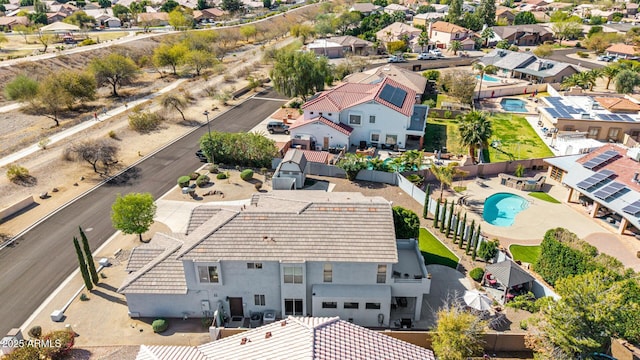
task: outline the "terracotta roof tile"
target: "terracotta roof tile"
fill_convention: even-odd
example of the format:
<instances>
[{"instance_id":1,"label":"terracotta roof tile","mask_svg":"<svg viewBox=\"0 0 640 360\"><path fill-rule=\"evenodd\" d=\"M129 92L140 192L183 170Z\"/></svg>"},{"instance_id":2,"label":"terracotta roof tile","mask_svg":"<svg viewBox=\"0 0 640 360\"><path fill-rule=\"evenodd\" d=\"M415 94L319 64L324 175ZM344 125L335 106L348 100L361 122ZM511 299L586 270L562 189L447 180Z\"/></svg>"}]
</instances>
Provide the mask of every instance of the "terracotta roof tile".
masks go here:
<instances>
[{"instance_id":1,"label":"terracotta roof tile","mask_svg":"<svg viewBox=\"0 0 640 360\"><path fill-rule=\"evenodd\" d=\"M634 46L620 43L618 44L614 44L607 48L606 51L612 53L624 54L629 55L634 55L638 53L638 52Z\"/></svg>"},{"instance_id":2,"label":"terracotta roof tile","mask_svg":"<svg viewBox=\"0 0 640 360\"><path fill-rule=\"evenodd\" d=\"M625 98L607 97L596 97L595 100L608 110L615 112L616 110L623 111L633 111L637 112L640 111L640 104L635 103Z\"/></svg>"},{"instance_id":3,"label":"terracotta roof tile","mask_svg":"<svg viewBox=\"0 0 640 360\"><path fill-rule=\"evenodd\" d=\"M469 32L471 31L465 28L448 22L442 21L437 21L432 24L432 25L431 29L437 31L448 33Z\"/></svg>"},{"instance_id":4,"label":"terracotta roof tile","mask_svg":"<svg viewBox=\"0 0 640 360\"><path fill-rule=\"evenodd\" d=\"M304 121L298 121L294 124L290 126L290 129L301 127L313 123L320 122L346 135L351 135L353 128L345 124L339 123L335 123L332 121L321 116L318 117L314 118Z\"/></svg>"},{"instance_id":5,"label":"terracotta roof tile","mask_svg":"<svg viewBox=\"0 0 640 360\"><path fill-rule=\"evenodd\" d=\"M617 151L621 156L614 159L602 167L598 168L598 172L604 169L610 170L615 172L616 176L613 180L622 183L631 189L640 192L640 184L633 181L634 174L640 170L640 164L627 156L625 156L627 150L615 144L606 144L577 160L578 164L583 164L603 153L609 150Z\"/></svg>"}]
</instances>

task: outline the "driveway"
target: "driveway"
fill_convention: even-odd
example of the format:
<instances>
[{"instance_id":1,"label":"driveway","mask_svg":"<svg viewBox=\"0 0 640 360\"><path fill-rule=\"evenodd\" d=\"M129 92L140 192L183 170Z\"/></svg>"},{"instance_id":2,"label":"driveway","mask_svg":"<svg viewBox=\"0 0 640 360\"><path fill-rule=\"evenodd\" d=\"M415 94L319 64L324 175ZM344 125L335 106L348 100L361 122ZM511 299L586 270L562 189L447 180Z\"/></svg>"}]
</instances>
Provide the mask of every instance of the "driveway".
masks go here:
<instances>
[{"instance_id":1,"label":"driveway","mask_svg":"<svg viewBox=\"0 0 640 360\"><path fill-rule=\"evenodd\" d=\"M83 226L94 250L107 240L114 232L109 216L111 205L117 193L142 192L151 192L155 199L174 187L177 174L187 173L199 167L200 163L193 153L197 148L198 139L207 132L207 126L203 126L145 159L105 184L98 187L55 213L19 237L13 245L0 251L0 261L2 272L0 279L0 334L5 334L12 328L19 327L38 307L77 267L77 259L71 243L72 236L77 236L78 226ZM286 101L274 92L260 94L264 99L250 99L211 121L211 127L217 131L232 132L241 132L249 130L281 106Z\"/></svg>"}]
</instances>

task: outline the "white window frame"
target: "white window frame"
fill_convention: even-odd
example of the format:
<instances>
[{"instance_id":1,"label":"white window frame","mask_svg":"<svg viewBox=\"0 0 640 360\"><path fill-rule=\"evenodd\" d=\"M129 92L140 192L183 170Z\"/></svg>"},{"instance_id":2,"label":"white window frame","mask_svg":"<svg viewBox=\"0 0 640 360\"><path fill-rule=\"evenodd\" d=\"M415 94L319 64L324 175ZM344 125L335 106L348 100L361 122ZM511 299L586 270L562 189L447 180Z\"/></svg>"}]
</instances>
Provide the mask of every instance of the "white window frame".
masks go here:
<instances>
[{"instance_id":1,"label":"white window frame","mask_svg":"<svg viewBox=\"0 0 640 360\"><path fill-rule=\"evenodd\" d=\"M290 315L295 315L293 316L300 315L304 315L304 303L302 299L297 299L288 298L284 299L284 314L285 316ZM285 309L287 309L287 302L290 302L292 306L292 312L289 312ZM296 304L300 303L300 312L296 312Z\"/></svg>"},{"instance_id":2,"label":"white window frame","mask_svg":"<svg viewBox=\"0 0 640 360\"><path fill-rule=\"evenodd\" d=\"M254 300L255 306L266 306L265 294L255 294L254 296Z\"/></svg>"},{"instance_id":3,"label":"white window frame","mask_svg":"<svg viewBox=\"0 0 640 360\"><path fill-rule=\"evenodd\" d=\"M363 118L362 114L358 113L349 113L348 116L348 125L353 126L362 126L362 118ZM358 121L359 120L357 123L353 122L352 122L352 117L358 117Z\"/></svg>"},{"instance_id":4,"label":"white window frame","mask_svg":"<svg viewBox=\"0 0 640 360\"><path fill-rule=\"evenodd\" d=\"M359 302L344 302L343 305L343 309L359 309ZM349 304L349 306L346 305Z\"/></svg>"},{"instance_id":5,"label":"white window frame","mask_svg":"<svg viewBox=\"0 0 640 360\"><path fill-rule=\"evenodd\" d=\"M379 264L377 267L377 272L376 283L381 284L382 284L386 283L387 269L387 265L385 264Z\"/></svg>"},{"instance_id":6,"label":"white window frame","mask_svg":"<svg viewBox=\"0 0 640 360\"><path fill-rule=\"evenodd\" d=\"M375 124L376 122L376 116L374 115L370 115L369 118L369 124Z\"/></svg>"},{"instance_id":7,"label":"white window frame","mask_svg":"<svg viewBox=\"0 0 640 360\"><path fill-rule=\"evenodd\" d=\"M381 308L381 303L377 303L367 302L365 304L365 309L370 310L380 310Z\"/></svg>"},{"instance_id":8,"label":"white window frame","mask_svg":"<svg viewBox=\"0 0 640 360\"><path fill-rule=\"evenodd\" d=\"M262 263L253 262L249 262L248 264L247 262L247 269L262 269Z\"/></svg>"},{"instance_id":9,"label":"white window frame","mask_svg":"<svg viewBox=\"0 0 640 360\"><path fill-rule=\"evenodd\" d=\"M303 284L303 272L302 267L298 266L283 266L283 282L286 284Z\"/></svg>"},{"instance_id":10,"label":"white window frame","mask_svg":"<svg viewBox=\"0 0 640 360\"><path fill-rule=\"evenodd\" d=\"M370 141L375 143L379 143L380 141L381 134L379 133L371 133L370 137ZM374 135L378 137L375 141L373 137Z\"/></svg>"},{"instance_id":11,"label":"white window frame","mask_svg":"<svg viewBox=\"0 0 640 360\"><path fill-rule=\"evenodd\" d=\"M220 275L218 271L218 265L197 265L198 278L200 283L212 283L216 284L220 282Z\"/></svg>"},{"instance_id":12,"label":"white window frame","mask_svg":"<svg viewBox=\"0 0 640 360\"><path fill-rule=\"evenodd\" d=\"M332 264L328 263L325 263L323 267L323 282L326 283L332 283L333 281L333 269Z\"/></svg>"},{"instance_id":13,"label":"white window frame","mask_svg":"<svg viewBox=\"0 0 640 360\"><path fill-rule=\"evenodd\" d=\"M324 301L326 302L322 302L322 308L325 309L337 309L337 302L333 301Z\"/></svg>"},{"instance_id":14,"label":"white window frame","mask_svg":"<svg viewBox=\"0 0 640 360\"><path fill-rule=\"evenodd\" d=\"M387 134L385 137L385 144L392 145L398 145L398 135L396 134ZM393 143L389 142L389 138L392 138L395 137L395 143Z\"/></svg>"}]
</instances>

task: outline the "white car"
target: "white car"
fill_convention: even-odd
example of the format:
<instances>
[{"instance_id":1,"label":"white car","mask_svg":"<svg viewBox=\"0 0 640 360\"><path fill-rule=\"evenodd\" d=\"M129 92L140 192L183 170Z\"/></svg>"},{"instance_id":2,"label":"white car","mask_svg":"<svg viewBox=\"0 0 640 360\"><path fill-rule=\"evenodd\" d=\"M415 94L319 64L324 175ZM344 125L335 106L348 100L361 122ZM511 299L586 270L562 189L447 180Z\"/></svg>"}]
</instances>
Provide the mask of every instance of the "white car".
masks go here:
<instances>
[{"instance_id":1,"label":"white car","mask_svg":"<svg viewBox=\"0 0 640 360\"><path fill-rule=\"evenodd\" d=\"M431 60L436 59L436 55L430 53L424 52L425 53L420 53L417 58L419 60Z\"/></svg>"},{"instance_id":2,"label":"white car","mask_svg":"<svg viewBox=\"0 0 640 360\"><path fill-rule=\"evenodd\" d=\"M436 56L437 57L443 57L443 56L442 52L438 49L433 49L429 51L429 53Z\"/></svg>"}]
</instances>

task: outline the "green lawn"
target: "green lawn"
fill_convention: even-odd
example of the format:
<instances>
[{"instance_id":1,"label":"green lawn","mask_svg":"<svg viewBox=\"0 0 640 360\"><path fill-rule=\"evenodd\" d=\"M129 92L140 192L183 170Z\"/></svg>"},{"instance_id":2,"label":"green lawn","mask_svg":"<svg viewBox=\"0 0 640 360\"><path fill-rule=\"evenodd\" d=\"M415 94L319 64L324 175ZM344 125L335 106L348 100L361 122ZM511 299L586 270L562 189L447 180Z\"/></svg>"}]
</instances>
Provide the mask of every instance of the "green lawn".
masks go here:
<instances>
[{"instance_id":1,"label":"green lawn","mask_svg":"<svg viewBox=\"0 0 640 360\"><path fill-rule=\"evenodd\" d=\"M543 192L531 192L533 193L529 193L529 195L535 198L552 203L557 204L562 203L556 199L548 194Z\"/></svg>"},{"instance_id":2,"label":"green lawn","mask_svg":"<svg viewBox=\"0 0 640 360\"><path fill-rule=\"evenodd\" d=\"M501 113L491 116L493 135L490 142L497 141L499 149L489 147L489 154L491 162L500 162L513 160L552 157L553 153L541 139L523 116ZM440 119L428 118L424 146L425 151L432 151L439 148L445 144L449 152L457 154L465 154L469 151L460 145L460 138L457 119Z\"/></svg>"},{"instance_id":3,"label":"green lawn","mask_svg":"<svg viewBox=\"0 0 640 360\"><path fill-rule=\"evenodd\" d=\"M515 245L515 244L508 247L514 259L515 260L519 260L523 262L534 264L536 263L541 251L540 246L536 245L537 246L529 246Z\"/></svg>"},{"instance_id":4,"label":"green lawn","mask_svg":"<svg viewBox=\"0 0 640 360\"><path fill-rule=\"evenodd\" d=\"M426 264L438 264L447 266L456 269L459 261L458 257L453 253L433 235L427 230L421 227L419 235L419 248L424 258Z\"/></svg>"}]
</instances>

